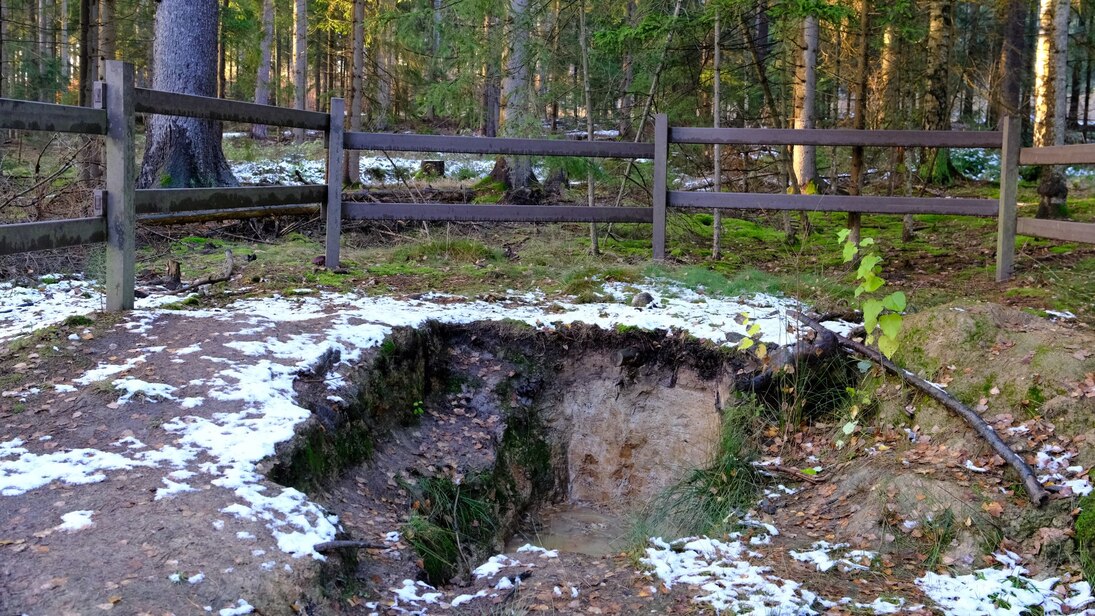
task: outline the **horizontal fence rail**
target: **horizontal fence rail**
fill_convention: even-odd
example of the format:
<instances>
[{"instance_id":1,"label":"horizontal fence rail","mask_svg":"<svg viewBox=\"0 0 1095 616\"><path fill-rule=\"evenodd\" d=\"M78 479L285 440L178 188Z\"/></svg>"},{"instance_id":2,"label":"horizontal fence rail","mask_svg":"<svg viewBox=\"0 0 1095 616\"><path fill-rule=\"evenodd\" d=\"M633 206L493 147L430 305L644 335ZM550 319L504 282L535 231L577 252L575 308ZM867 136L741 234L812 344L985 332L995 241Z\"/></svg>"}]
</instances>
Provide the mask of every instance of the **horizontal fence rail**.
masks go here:
<instances>
[{"instance_id":1,"label":"horizontal fence rail","mask_svg":"<svg viewBox=\"0 0 1095 616\"><path fill-rule=\"evenodd\" d=\"M63 248L103 242L107 240L107 227L104 217L93 217L0 225L0 256L20 253Z\"/></svg>"},{"instance_id":2,"label":"horizontal fence rail","mask_svg":"<svg viewBox=\"0 0 1095 616\"><path fill-rule=\"evenodd\" d=\"M177 213L144 214L138 215L137 220L146 225L170 225L231 220L239 220L275 216L310 216L318 214L320 210L320 204L310 205L292 204L286 205L259 206L228 210L218 209L202 210Z\"/></svg>"},{"instance_id":3,"label":"horizontal fence rail","mask_svg":"<svg viewBox=\"0 0 1095 616\"><path fill-rule=\"evenodd\" d=\"M1017 223L1017 234L1069 242L1079 242L1095 244L1095 223L1086 223L1057 220L1026 218L1018 218Z\"/></svg>"},{"instance_id":4,"label":"horizontal fence rail","mask_svg":"<svg viewBox=\"0 0 1095 616\"><path fill-rule=\"evenodd\" d=\"M801 195L710 192L692 192L670 191L668 195L668 206L716 209L759 209L782 210L850 212L885 214L940 214L991 217L997 216L998 206L996 200L968 198L925 198L825 195Z\"/></svg>"},{"instance_id":5,"label":"horizontal fence rail","mask_svg":"<svg viewBox=\"0 0 1095 616\"><path fill-rule=\"evenodd\" d=\"M1019 148L1018 119L1006 118L1001 131L868 131L838 129L670 128L665 114L656 115L652 142L592 141L344 132L344 101L332 98L329 114L134 87L132 65L108 61L104 84L96 84L96 109L0 98L0 128L104 135L107 188L97 194L95 217L0 225L0 255L100 243L106 243L107 309L127 309L133 304L135 220L152 226L282 215L319 215L326 221L326 267L338 268L342 220L376 220L550 223L651 223L654 259L665 258L667 208L825 211L882 214L931 214L997 217L997 280L1007 280L1013 271L1015 233L1072 242L1095 242L1095 224L1016 217L1018 164L1095 164L1095 145ZM1001 150L1001 199L883 197L836 195L803 195L668 191L667 183L670 144L861 146L865 147L996 148ZM568 205L514 205L367 203L343 201L344 150L358 150L639 159L653 160L651 207L616 207ZM317 185L135 190L134 117L138 112L324 131L327 148L327 183Z\"/></svg>"},{"instance_id":6,"label":"horizontal fence rail","mask_svg":"<svg viewBox=\"0 0 1095 616\"><path fill-rule=\"evenodd\" d=\"M1077 144L1069 145L1024 148L1020 149L1019 162L1023 165L1060 165L1083 164L1095 164L1095 144Z\"/></svg>"},{"instance_id":7,"label":"horizontal fence rail","mask_svg":"<svg viewBox=\"0 0 1095 616\"><path fill-rule=\"evenodd\" d=\"M471 222L580 222L651 223L653 219L653 209L648 207L624 207L548 205L496 205L387 203L371 204L345 201L342 208L343 218L358 220L450 221Z\"/></svg>"},{"instance_id":8,"label":"horizontal fence rail","mask_svg":"<svg viewBox=\"0 0 1095 616\"><path fill-rule=\"evenodd\" d=\"M344 136L345 148L352 150L375 150L502 155L521 155L648 159L654 157L654 146L650 143L635 143L627 142L502 138L348 132Z\"/></svg>"},{"instance_id":9,"label":"horizontal fence rail","mask_svg":"<svg viewBox=\"0 0 1095 616\"><path fill-rule=\"evenodd\" d=\"M675 127L669 129L668 143L687 144L759 145L871 146L886 147L913 147L1000 148L1002 143L1002 133L997 131L926 131L823 129L780 129Z\"/></svg>"},{"instance_id":10,"label":"horizontal fence rail","mask_svg":"<svg viewBox=\"0 0 1095 616\"><path fill-rule=\"evenodd\" d=\"M321 203L326 199L328 189L327 185L305 185L301 186L271 186L215 188L167 189L148 189L135 191L135 204L137 214L164 214L213 210L251 208L262 206Z\"/></svg>"},{"instance_id":11,"label":"horizontal fence rail","mask_svg":"<svg viewBox=\"0 0 1095 616\"><path fill-rule=\"evenodd\" d=\"M89 134L94 135L105 135L107 131L107 115L105 110L92 108L7 99L0 99L0 128L23 130Z\"/></svg>"},{"instance_id":12,"label":"horizontal fence rail","mask_svg":"<svg viewBox=\"0 0 1095 616\"><path fill-rule=\"evenodd\" d=\"M318 130L327 130L330 116L326 113L292 109L223 99L138 88L134 88L134 109L139 113L145 113L191 117L203 119L261 124Z\"/></svg>"}]
</instances>

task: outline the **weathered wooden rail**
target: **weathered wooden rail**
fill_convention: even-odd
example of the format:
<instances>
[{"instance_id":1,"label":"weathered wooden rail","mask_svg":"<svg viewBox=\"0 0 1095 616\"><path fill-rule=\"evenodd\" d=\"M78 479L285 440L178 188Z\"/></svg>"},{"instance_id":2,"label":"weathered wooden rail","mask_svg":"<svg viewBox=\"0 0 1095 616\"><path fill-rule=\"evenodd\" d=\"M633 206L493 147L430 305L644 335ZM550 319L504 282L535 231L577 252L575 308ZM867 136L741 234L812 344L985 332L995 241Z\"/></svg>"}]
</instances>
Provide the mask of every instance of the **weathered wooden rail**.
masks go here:
<instances>
[{"instance_id":1,"label":"weathered wooden rail","mask_svg":"<svg viewBox=\"0 0 1095 616\"><path fill-rule=\"evenodd\" d=\"M342 220L496 221L523 222L623 222L652 224L652 257L665 259L668 208L703 208L826 211L886 214L937 214L998 217L997 280L1005 280L1012 275L1016 233L1069 241L1095 243L1095 224L1016 218L1017 164L1095 164L1095 145L1019 149L1017 121L1006 120L1003 132L808 130L669 127L665 114L656 117L653 143L471 137L345 132L343 99L331 99L330 114L136 88L131 64L108 62L104 82L97 84L94 109L0 98L0 128L104 135L106 173L105 190L96 191L94 217L0 225L0 255L100 243L106 243L106 306L113 311L134 306L135 224L180 224L188 221L321 212L326 224L326 265L338 267ZM667 175L670 144L805 145L891 147L981 147L1002 149L1000 200L823 195L803 195L685 192L668 190ZM516 205L365 203L343 201L341 178L346 150L414 151L477 154L652 159L655 166L651 207L588 207L569 205ZM326 185L135 190L134 126L136 113L174 115L213 120L264 124L324 131L328 148Z\"/></svg>"}]
</instances>

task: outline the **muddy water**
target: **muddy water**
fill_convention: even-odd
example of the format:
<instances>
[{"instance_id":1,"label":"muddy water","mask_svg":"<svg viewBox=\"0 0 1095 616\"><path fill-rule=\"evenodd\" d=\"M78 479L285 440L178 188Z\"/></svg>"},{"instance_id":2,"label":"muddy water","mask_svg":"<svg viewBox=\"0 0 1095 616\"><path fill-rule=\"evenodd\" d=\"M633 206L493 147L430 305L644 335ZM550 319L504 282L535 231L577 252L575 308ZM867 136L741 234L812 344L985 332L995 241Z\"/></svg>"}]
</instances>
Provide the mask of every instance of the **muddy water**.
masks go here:
<instances>
[{"instance_id":1,"label":"muddy water","mask_svg":"<svg viewBox=\"0 0 1095 616\"><path fill-rule=\"evenodd\" d=\"M562 504L543 508L539 512L540 524L538 529L519 532L507 542L506 551L513 551L524 544L531 544L548 549L598 556L617 553L625 549L629 525L626 515L584 505Z\"/></svg>"}]
</instances>

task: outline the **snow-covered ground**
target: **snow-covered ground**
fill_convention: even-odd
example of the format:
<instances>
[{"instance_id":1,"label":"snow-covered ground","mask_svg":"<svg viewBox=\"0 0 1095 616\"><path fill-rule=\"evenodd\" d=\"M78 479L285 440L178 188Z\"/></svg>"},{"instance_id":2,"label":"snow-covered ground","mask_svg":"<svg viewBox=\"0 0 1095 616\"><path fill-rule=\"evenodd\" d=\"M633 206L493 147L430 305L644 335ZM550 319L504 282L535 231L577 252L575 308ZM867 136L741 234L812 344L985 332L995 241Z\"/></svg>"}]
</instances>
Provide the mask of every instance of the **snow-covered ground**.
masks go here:
<instances>
[{"instance_id":1,"label":"snow-covered ground","mask_svg":"<svg viewBox=\"0 0 1095 616\"><path fill-rule=\"evenodd\" d=\"M325 184L326 161L302 159L294 161L282 159L232 163L231 168L237 179L243 184L264 185L279 184L286 185ZM441 155L418 157L390 157L370 155L361 155L360 166L363 181L387 183L398 182L400 178L410 179L419 171L422 160L439 160ZM493 159L487 159L445 155L446 177L470 180L477 180L487 175L495 164Z\"/></svg>"}]
</instances>

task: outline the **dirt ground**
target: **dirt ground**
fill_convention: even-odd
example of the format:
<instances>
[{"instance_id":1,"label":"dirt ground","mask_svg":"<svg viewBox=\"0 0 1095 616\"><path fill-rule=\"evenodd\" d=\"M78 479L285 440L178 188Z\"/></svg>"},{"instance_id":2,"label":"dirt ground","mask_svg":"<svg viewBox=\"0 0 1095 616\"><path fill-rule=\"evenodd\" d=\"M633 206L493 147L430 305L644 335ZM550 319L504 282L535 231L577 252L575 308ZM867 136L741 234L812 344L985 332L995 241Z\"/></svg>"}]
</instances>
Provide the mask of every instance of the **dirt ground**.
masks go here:
<instances>
[{"instance_id":1,"label":"dirt ground","mask_svg":"<svg viewBox=\"0 0 1095 616\"><path fill-rule=\"evenodd\" d=\"M63 326L5 347L0 364L7 375L0 404L0 435L5 463L32 457L44 470L31 488L9 488L0 499L0 614L197 614L210 613L307 614L486 613L706 613L711 607L693 602L699 585L664 585L642 568L633 552L596 557L570 553L512 552L490 575L465 577L436 591L419 585L420 558L400 531L416 504L406 482L429 474L452 478L490 468L505 427L506 395L500 385L525 367L469 343L451 349L448 365L475 377L475 386L440 393L423 406L414 424L377 437L370 459L305 497L266 478L276 462L300 443L287 442L305 419L291 403L302 381L316 378L310 366L300 365L292 349L351 344L330 335L329 325L340 306L310 304L300 319L219 309L134 314L121 320L97 316L95 324ZM928 567L961 573L994 564L991 552L1005 548L1023 556L1034 573L1078 579L1078 566L1069 535L1077 499L1065 487L1044 510L1033 511L1003 464L965 429L906 388L880 378L874 385L874 416L844 449L832 446L842 420L821 417L802 430L784 430L772 423L762 435L762 462L780 459L780 468L820 468L810 482L775 471L767 499L750 514L761 526L745 529L757 562L784 579L802 581L824 599L869 603L881 597L902 598L906 612L930 611L915 579ZM991 309L972 307L975 316L996 315L972 343L996 365L1011 365L985 393L984 412L1018 452L1032 459L1049 445L1064 453L1091 452L1092 424L1064 420L1095 411L1092 334L1025 315L1005 319ZM991 392L1033 370L1020 334L1040 339L1039 364L1070 367L1038 378L1045 399L1032 413L1020 413L1028 389ZM905 357L910 367L956 390L983 379L950 363L960 358L925 346L925 355ZM819 539L875 553L860 566L819 571L813 562L792 558L790 550L808 550ZM330 539L326 513L337 514L345 537L370 542L355 565L339 555L311 553L311 544ZM931 323L933 340L949 340L969 322ZM352 391L343 366L322 378L338 395ZM139 386L131 397L110 384L111 378L171 386L171 391ZM67 524L62 515L91 510L90 526ZM90 380L88 372L104 365L125 368ZM951 529L934 525L947 510L956 518ZM778 536L762 531L764 523L780 529ZM377 351L368 351L356 363L368 363ZM834 606L832 614L862 609ZM1051 344L1066 335L1070 345Z\"/></svg>"}]
</instances>

